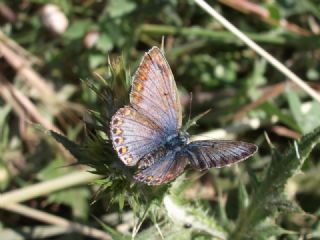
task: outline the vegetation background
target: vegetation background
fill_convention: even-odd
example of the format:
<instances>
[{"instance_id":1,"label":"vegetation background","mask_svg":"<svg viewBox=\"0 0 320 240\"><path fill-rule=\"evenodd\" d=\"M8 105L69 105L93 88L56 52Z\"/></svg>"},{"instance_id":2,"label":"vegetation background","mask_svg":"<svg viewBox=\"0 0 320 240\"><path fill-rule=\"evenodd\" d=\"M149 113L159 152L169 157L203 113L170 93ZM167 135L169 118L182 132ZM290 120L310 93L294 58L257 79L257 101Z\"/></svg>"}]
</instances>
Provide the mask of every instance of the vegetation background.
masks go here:
<instances>
[{"instance_id":1,"label":"vegetation background","mask_svg":"<svg viewBox=\"0 0 320 240\"><path fill-rule=\"evenodd\" d=\"M15 0L0 2L0 186L0 239L245 239L320 239L320 168L318 143L320 139L320 104L287 78L210 16L192 0L175 1L125 0L94 1L90 0L74 1ZM209 109L213 110L198 121L197 125L190 130L192 135L208 138L239 139L257 144L260 150L254 157L234 167L198 172L189 169L173 183L157 188L135 183L131 177L131 170L122 166L112 150L108 138L108 120L116 108L127 101L131 78L144 53L153 46L160 46L163 36L166 56L177 81L186 121L189 115L190 95L192 91L191 116L193 117ZM260 1L238 0L208 1L213 8L294 72L320 95L320 3L316 0L264 0Z\"/></svg>"}]
</instances>

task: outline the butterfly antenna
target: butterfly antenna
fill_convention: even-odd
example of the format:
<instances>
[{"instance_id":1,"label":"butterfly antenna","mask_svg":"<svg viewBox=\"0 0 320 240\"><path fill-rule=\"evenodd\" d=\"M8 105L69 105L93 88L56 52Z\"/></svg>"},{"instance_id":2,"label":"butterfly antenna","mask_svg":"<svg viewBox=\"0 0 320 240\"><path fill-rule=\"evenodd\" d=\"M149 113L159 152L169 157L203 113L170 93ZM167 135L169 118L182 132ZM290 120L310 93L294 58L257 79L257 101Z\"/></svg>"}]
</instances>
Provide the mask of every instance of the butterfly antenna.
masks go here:
<instances>
[{"instance_id":1,"label":"butterfly antenna","mask_svg":"<svg viewBox=\"0 0 320 240\"><path fill-rule=\"evenodd\" d=\"M165 38L166 37L162 36L161 45L161 50L163 54L164 52L164 46Z\"/></svg>"},{"instance_id":2,"label":"butterfly antenna","mask_svg":"<svg viewBox=\"0 0 320 240\"><path fill-rule=\"evenodd\" d=\"M190 121L191 117L192 105L193 95L191 91L190 93L189 108L189 112L188 121Z\"/></svg>"}]
</instances>

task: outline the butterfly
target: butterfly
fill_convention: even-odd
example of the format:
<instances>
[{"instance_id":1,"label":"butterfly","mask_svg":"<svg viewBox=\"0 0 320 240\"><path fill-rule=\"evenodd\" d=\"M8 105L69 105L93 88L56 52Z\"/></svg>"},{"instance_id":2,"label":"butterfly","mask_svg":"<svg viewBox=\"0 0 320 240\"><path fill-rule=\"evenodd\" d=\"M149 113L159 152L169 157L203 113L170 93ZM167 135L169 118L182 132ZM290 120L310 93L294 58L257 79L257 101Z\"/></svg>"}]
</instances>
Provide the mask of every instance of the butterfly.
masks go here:
<instances>
[{"instance_id":1,"label":"butterfly","mask_svg":"<svg viewBox=\"0 0 320 240\"><path fill-rule=\"evenodd\" d=\"M253 144L239 141L225 140L206 140L189 142L189 134L182 130L182 110L175 81L169 65L161 50L157 47L152 47L144 56L133 78L132 86L130 96L130 105L120 108L113 116L110 123L110 135L114 149L123 163L128 166L137 166L138 170L133 177L138 181L151 185L158 185L170 182L180 175L184 170L188 162L193 168L204 170L212 167L221 168L246 159L254 154L257 150L257 146Z\"/></svg>"}]
</instances>

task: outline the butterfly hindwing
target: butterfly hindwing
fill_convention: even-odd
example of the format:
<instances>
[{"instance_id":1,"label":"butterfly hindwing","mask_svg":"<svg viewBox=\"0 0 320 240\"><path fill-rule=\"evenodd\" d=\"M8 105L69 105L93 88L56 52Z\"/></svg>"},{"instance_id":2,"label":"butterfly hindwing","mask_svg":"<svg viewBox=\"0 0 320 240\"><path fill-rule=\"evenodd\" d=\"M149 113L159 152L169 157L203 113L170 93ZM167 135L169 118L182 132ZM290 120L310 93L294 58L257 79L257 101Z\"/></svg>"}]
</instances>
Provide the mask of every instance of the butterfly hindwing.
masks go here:
<instances>
[{"instance_id":1,"label":"butterfly hindwing","mask_svg":"<svg viewBox=\"0 0 320 240\"><path fill-rule=\"evenodd\" d=\"M166 151L161 158L155 159L153 164L143 169L138 171L134 176L135 179L141 182L145 183L149 185L158 185L166 183L172 180L181 175L184 169L187 164L188 160L185 156L180 156L174 151Z\"/></svg>"},{"instance_id":2,"label":"butterfly hindwing","mask_svg":"<svg viewBox=\"0 0 320 240\"><path fill-rule=\"evenodd\" d=\"M117 151L119 157L126 165L130 166L134 166L142 157L155 150L158 146L163 144L166 138L165 133L160 126L131 107L127 106L119 109L113 116L110 124L111 128L111 137L114 149Z\"/></svg>"},{"instance_id":3,"label":"butterfly hindwing","mask_svg":"<svg viewBox=\"0 0 320 240\"><path fill-rule=\"evenodd\" d=\"M257 150L257 146L253 144L239 141L225 140L214 140L216 141L208 140L198 141L192 142L185 146L182 152L182 154L188 158L191 165L195 168L202 170L207 169L213 167L219 168L230 165L237 162L242 161L253 155Z\"/></svg>"},{"instance_id":4,"label":"butterfly hindwing","mask_svg":"<svg viewBox=\"0 0 320 240\"><path fill-rule=\"evenodd\" d=\"M169 65L166 60L160 49L154 46L150 51L146 53L140 65L133 78L132 89L130 95L130 102L132 107L155 122L169 135L177 133L177 131L181 126L181 120L182 116L180 103L177 89L174 78Z\"/></svg>"}]
</instances>

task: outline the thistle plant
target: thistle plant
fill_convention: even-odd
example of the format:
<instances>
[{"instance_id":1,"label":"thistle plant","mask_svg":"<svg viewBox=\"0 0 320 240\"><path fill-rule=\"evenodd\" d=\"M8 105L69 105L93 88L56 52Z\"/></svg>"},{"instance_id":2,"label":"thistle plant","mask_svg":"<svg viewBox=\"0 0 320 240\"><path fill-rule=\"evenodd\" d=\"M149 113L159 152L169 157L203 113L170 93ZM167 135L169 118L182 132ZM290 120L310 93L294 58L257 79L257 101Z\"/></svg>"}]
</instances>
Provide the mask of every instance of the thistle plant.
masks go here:
<instances>
[{"instance_id":1,"label":"thistle plant","mask_svg":"<svg viewBox=\"0 0 320 240\"><path fill-rule=\"evenodd\" d=\"M130 207L134 214L134 224L131 237L138 239L156 239L160 237L171 239L207 238L224 239L265 239L272 236L279 236L293 233L276 224L275 220L279 215L295 212L303 215L303 211L296 202L288 199L286 195L285 186L292 177L300 172L311 151L320 142L320 128L315 129L312 133L306 135L299 141L290 146L286 153L282 154L270 144L270 150L272 158L267 169L258 175L249 168L250 183L245 184L242 180L237 181L239 208L236 215L236 219L232 219L227 216L226 208L218 193L218 202L216 208L212 209L205 203L187 199L185 193L195 184L190 179L190 170L171 183L156 187L149 186L133 181L133 169L126 166L119 160L112 147L109 136L109 126L110 118L118 108L128 102L128 94L130 86L130 77L122 59L118 58L114 61L109 61L109 77L105 79L98 75L95 83L88 80L84 83L94 92L101 102L97 109L89 110L89 120L84 123L87 129L85 141L81 146L52 131L52 136L66 148L77 159L80 164L84 164L90 167L92 173L101 175L101 179L94 182L100 186L98 197L107 200L110 204L117 203L120 210ZM110 227L104 227L115 239L126 239ZM200 117L198 116L185 125L190 128ZM142 223L149 223L146 227ZM250 188L251 192L246 191Z\"/></svg>"}]
</instances>

